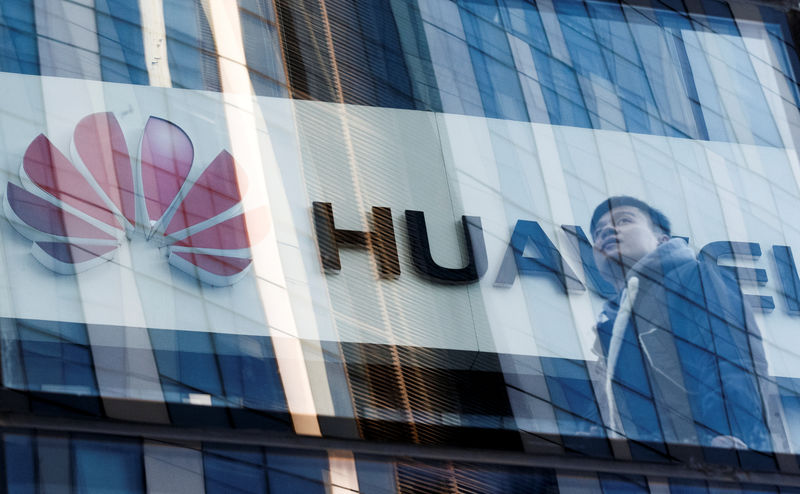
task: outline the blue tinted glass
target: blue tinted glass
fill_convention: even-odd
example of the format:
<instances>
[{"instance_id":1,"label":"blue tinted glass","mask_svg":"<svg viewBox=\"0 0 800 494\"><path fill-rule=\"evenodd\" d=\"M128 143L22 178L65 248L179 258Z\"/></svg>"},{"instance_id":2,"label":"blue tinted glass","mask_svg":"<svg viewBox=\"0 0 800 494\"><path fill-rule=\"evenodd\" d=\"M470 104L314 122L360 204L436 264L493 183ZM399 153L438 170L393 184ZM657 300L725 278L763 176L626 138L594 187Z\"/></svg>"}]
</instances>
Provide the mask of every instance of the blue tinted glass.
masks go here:
<instances>
[{"instance_id":1,"label":"blue tinted glass","mask_svg":"<svg viewBox=\"0 0 800 494\"><path fill-rule=\"evenodd\" d=\"M701 0L702 8L707 16L695 16L702 25L710 27L714 32L731 36L738 36L739 32L736 25L729 7L726 3L718 0Z\"/></svg>"},{"instance_id":2,"label":"blue tinted glass","mask_svg":"<svg viewBox=\"0 0 800 494\"><path fill-rule=\"evenodd\" d=\"M6 482L7 492L11 492L23 494L32 494L37 492L37 484L35 476L35 453L33 440L31 436L12 434L4 434L4 449L5 467L4 471L6 478Z\"/></svg>"},{"instance_id":3,"label":"blue tinted glass","mask_svg":"<svg viewBox=\"0 0 800 494\"><path fill-rule=\"evenodd\" d=\"M498 10L496 0L482 0L478 1L460 0L457 2L461 8L485 20L495 24L500 24L500 15Z\"/></svg>"},{"instance_id":4,"label":"blue tinted glass","mask_svg":"<svg viewBox=\"0 0 800 494\"><path fill-rule=\"evenodd\" d=\"M170 72L173 86L192 89L220 90L219 71L215 46L208 20L197 0L164 0L164 16L167 39L167 48Z\"/></svg>"},{"instance_id":5,"label":"blue tinted glass","mask_svg":"<svg viewBox=\"0 0 800 494\"><path fill-rule=\"evenodd\" d=\"M607 444L602 441L591 441L587 438L605 438L605 433L594 396L585 362L543 357L541 361L551 401L555 408L556 418L562 438L567 446L591 454L603 456L608 454ZM573 441L567 436L578 436L577 440Z\"/></svg>"},{"instance_id":6,"label":"blue tinted glass","mask_svg":"<svg viewBox=\"0 0 800 494\"><path fill-rule=\"evenodd\" d=\"M461 16L467 43L471 46L509 66L513 66L513 61L505 31L496 25L491 23L462 9Z\"/></svg>"},{"instance_id":7,"label":"blue tinted glass","mask_svg":"<svg viewBox=\"0 0 800 494\"><path fill-rule=\"evenodd\" d=\"M646 494L650 492L648 487L647 480L643 477L636 477L620 476L608 474L599 474L598 476L603 494Z\"/></svg>"},{"instance_id":8,"label":"blue tinted glass","mask_svg":"<svg viewBox=\"0 0 800 494\"><path fill-rule=\"evenodd\" d=\"M333 29L345 35L333 37L333 52L335 56L337 69L341 75L343 99L348 102L411 109L416 108L410 76L401 44L400 36L390 0L375 0L370 2L342 3L334 2L329 10L327 15Z\"/></svg>"},{"instance_id":9,"label":"blue tinted glass","mask_svg":"<svg viewBox=\"0 0 800 494\"><path fill-rule=\"evenodd\" d=\"M215 334L213 337L224 388L228 401L245 407L261 410L286 411L287 407L278 370L270 340L265 338L246 336Z\"/></svg>"},{"instance_id":10,"label":"blue tinted glass","mask_svg":"<svg viewBox=\"0 0 800 494\"><path fill-rule=\"evenodd\" d=\"M722 394L722 386L717 368L715 355L679 340L676 343L676 348L685 366L683 375L685 388L689 396L693 417L699 426L698 431L701 435L701 444L710 445L710 441L717 435L727 435L731 434L729 423L725 414L720 412L725 409Z\"/></svg>"},{"instance_id":11,"label":"blue tinted glass","mask_svg":"<svg viewBox=\"0 0 800 494\"><path fill-rule=\"evenodd\" d=\"M614 392L622 423L626 436L634 440L660 443L664 440L655 406L652 398L643 396L636 392L624 386L614 386Z\"/></svg>"},{"instance_id":12,"label":"blue tinted glass","mask_svg":"<svg viewBox=\"0 0 800 494\"><path fill-rule=\"evenodd\" d=\"M762 17L765 22L764 27L768 33L770 42L778 62L778 70L780 70L786 79L787 84L794 97L795 104L800 104L800 92L797 87L798 73L800 69L800 62L786 17L779 11L763 7L759 9Z\"/></svg>"},{"instance_id":13,"label":"blue tinted glass","mask_svg":"<svg viewBox=\"0 0 800 494\"><path fill-rule=\"evenodd\" d=\"M543 469L520 469L505 467L494 468L488 467L478 467L474 465L454 463L456 483L460 492L468 492L472 489L478 487L477 490L485 492L493 492L513 494L523 494L533 492L545 494L558 492L555 472Z\"/></svg>"},{"instance_id":14,"label":"blue tinted glass","mask_svg":"<svg viewBox=\"0 0 800 494\"><path fill-rule=\"evenodd\" d=\"M577 76L574 70L562 62L533 48L532 52L543 94L549 114L550 123L557 125L565 125L590 128L591 124L587 110L578 83Z\"/></svg>"},{"instance_id":15,"label":"blue tinted glass","mask_svg":"<svg viewBox=\"0 0 800 494\"><path fill-rule=\"evenodd\" d=\"M210 395L211 402L219 405L223 396L220 370L218 366L212 342L212 334L199 332L150 330L150 334L165 396L169 401L182 402L191 402L191 394Z\"/></svg>"},{"instance_id":16,"label":"blue tinted glass","mask_svg":"<svg viewBox=\"0 0 800 494\"><path fill-rule=\"evenodd\" d=\"M256 95L270 97L287 97L288 93L288 89L269 78L262 76L251 71L250 76L251 82L253 85L253 90Z\"/></svg>"},{"instance_id":17,"label":"blue tinted glass","mask_svg":"<svg viewBox=\"0 0 800 494\"><path fill-rule=\"evenodd\" d=\"M729 121L723 115L723 110L718 89L710 69L705 55L700 47L694 34L683 31L682 41L688 67L692 74L697 101L701 105L703 117L706 126L709 139L713 140L728 141L733 135Z\"/></svg>"},{"instance_id":18,"label":"blue tinted glass","mask_svg":"<svg viewBox=\"0 0 800 494\"><path fill-rule=\"evenodd\" d=\"M558 18L562 20L562 32L568 48L573 68L579 74L588 77L591 73L607 80L610 78L607 62L604 58L605 53L601 49L593 33L592 25L587 18L563 14ZM580 3L566 10L571 11L580 6Z\"/></svg>"},{"instance_id":19,"label":"blue tinted glass","mask_svg":"<svg viewBox=\"0 0 800 494\"><path fill-rule=\"evenodd\" d=\"M554 2L558 26L543 22L535 5L517 0L501 0L498 9L494 2L464 0L459 3L467 43L499 62L513 67L505 36L496 20L499 15L505 29L534 47L534 62L551 123L587 127L616 129L649 134L719 140L736 140L771 146L782 145L775 122L750 63L750 59L728 7L713 0L704 5L707 15L693 15L695 23L669 9L648 10L604 2L579 2L560 0ZM500 81L490 81L486 74L503 73L473 52L472 57L486 116L517 119L508 108L520 102L513 93L506 107L487 96L501 86ZM796 54L786 55L786 48L776 49L778 66L794 69ZM785 36L778 20L772 20L773 43L783 44L779 36ZM569 56L550 44L563 36ZM800 92L791 84L792 97L800 98ZM504 83L515 89L519 84L505 78ZM713 60L725 60L726 68ZM730 72L730 76L719 75L720 70Z\"/></svg>"},{"instance_id":20,"label":"blue tinted glass","mask_svg":"<svg viewBox=\"0 0 800 494\"><path fill-rule=\"evenodd\" d=\"M97 28L103 80L107 81L140 84L145 84L149 83L144 57L144 50L142 38L141 22L138 10L138 4L119 0L98 0L96 4L97 14Z\"/></svg>"},{"instance_id":21,"label":"blue tinted glass","mask_svg":"<svg viewBox=\"0 0 800 494\"><path fill-rule=\"evenodd\" d=\"M767 428L764 419L764 413L759 392L755 378L752 374L737 366L721 360L719 364L721 378L726 400L726 406L732 434L745 442L749 448L761 451L771 451L772 449Z\"/></svg>"},{"instance_id":22,"label":"blue tinted glass","mask_svg":"<svg viewBox=\"0 0 800 494\"><path fill-rule=\"evenodd\" d=\"M453 472L445 467L440 466L436 466L436 463L430 464L414 463L409 461L405 462L399 462L397 466L397 474L399 487L401 492L409 491L428 492L446 492L451 489L455 481Z\"/></svg>"},{"instance_id":23,"label":"blue tinted glass","mask_svg":"<svg viewBox=\"0 0 800 494\"><path fill-rule=\"evenodd\" d=\"M195 89L203 88L204 84L204 80L202 67L203 59L201 53L197 50L196 45L184 44L177 41L168 42L168 54L171 78L175 87Z\"/></svg>"},{"instance_id":24,"label":"blue tinted glass","mask_svg":"<svg viewBox=\"0 0 800 494\"><path fill-rule=\"evenodd\" d=\"M549 45L542 22L537 9L532 4L525 0L502 0L502 6L501 13L503 17L503 23L506 29L543 52L550 52Z\"/></svg>"},{"instance_id":25,"label":"blue tinted glass","mask_svg":"<svg viewBox=\"0 0 800 494\"><path fill-rule=\"evenodd\" d=\"M715 45L720 52L711 54L722 58L730 66L727 72L729 78L724 84L716 83L724 86L738 96L739 107L743 114L741 124L750 128L758 145L780 146L781 142L774 120L757 77L742 39L736 35L735 22L731 19L725 19L724 24L733 26L728 30L733 33L723 41ZM736 117L729 115L732 119Z\"/></svg>"},{"instance_id":26,"label":"blue tinted glass","mask_svg":"<svg viewBox=\"0 0 800 494\"><path fill-rule=\"evenodd\" d=\"M232 424L236 427L251 428L277 428L283 430L291 427L287 413L288 409L270 339L263 337L184 331L150 330L149 332L165 398L170 405L170 416L175 423Z\"/></svg>"},{"instance_id":27,"label":"blue tinted glass","mask_svg":"<svg viewBox=\"0 0 800 494\"><path fill-rule=\"evenodd\" d=\"M617 368L630 370L629 372L619 373L614 371L614 378L617 382L639 394L646 397L652 397L652 393L644 369L644 363L636 335L632 329L628 328L623 335L622 345L619 352ZM612 329L611 324L599 324L597 329L598 333L598 337L605 353L608 354L610 343Z\"/></svg>"},{"instance_id":28,"label":"blue tinted glass","mask_svg":"<svg viewBox=\"0 0 800 494\"><path fill-rule=\"evenodd\" d=\"M701 481L690 481L670 479L669 484L671 494L706 494L709 492L705 482Z\"/></svg>"},{"instance_id":29,"label":"blue tinted glass","mask_svg":"<svg viewBox=\"0 0 800 494\"><path fill-rule=\"evenodd\" d=\"M40 487L38 492L47 492L51 490L58 492L68 492L69 488L74 485L74 462L69 439L64 434L50 434L40 433L33 436L36 449L37 482Z\"/></svg>"},{"instance_id":30,"label":"blue tinted glass","mask_svg":"<svg viewBox=\"0 0 800 494\"><path fill-rule=\"evenodd\" d=\"M789 46L783 41L771 35L770 34L769 40L778 61L778 64L786 85L791 93L795 104L800 106L800 90L798 86L796 75L800 66L800 61L794 48Z\"/></svg>"},{"instance_id":31,"label":"blue tinted glass","mask_svg":"<svg viewBox=\"0 0 800 494\"><path fill-rule=\"evenodd\" d=\"M16 72L27 74L39 74L38 50L35 32L33 0L6 0L0 8L0 71Z\"/></svg>"},{"instance_id":32,"label":"blue tinted glass","mask_svg":"<svg viewBox=\"0 0 800 494\"><path fill-rule=\"evenodd\" d=\"M72 443L74 455L74 480L76 493L130 493L145 492L144 471L141 446L139 443L120 440L110 441L103 441L84 439L74 439Z\"/></svg>"},{"instance_id":33,"label":"blue tinted glass","mask_svg":"<svg viewBox=\"0 0 800 494\"><path fill-rule=\"evenodd\" d=\"M371 74L379 83L376 88L377 92L376 97L382 106L390 106L400 108L418 108L412 100L414 95L411 83L409 69L406 64L397 24L392 13L391 1L387 0L368 2L359 7L360 29L364 34L366 42L364 48L366 52L365 62L369 64Z\"/></svg>"},{"instance_id":34,"label":"blue tinted glass","mask_svg":"<svg viewBox=\"0 0 800 494\"><path fill-rule=\"evenodd\" d=\"M167 0L163 2L167 36L177 41L190 44L198 41L200 37L199 27L196 19L198 6L196 0Z\"/></svg>"},{"instance_id":35,"label":"blue tinted glass","mask_svg":"<svg viewBox=\"0 0 800 494\"><path fill-rule=\"evenodd\" d=\"M554 471L535 468L518 468L503 466L490 467L466 463L433 461L421 462L407 460L396 463L397 481L400 492L438 493L443 492L507 493L512 494L536 493L547 494L559 492Z\"/></svg>"},{"instance_id":36,"label":"blue tinted glass","mask_svg":"<svg viewBox=\"0 0 800 494\"><path fill-rule=\"evenodd\" d=\"M28 388L34 390L56 392L65 392L97 395L97 386L94 375L91 355L85 325L74 323L64 323L29 320L16 320Z\"/></svg>"},{"instance_id":37,"label":"blue tinted glass","mask_svg":"<svg viewBox=\"0 0 800 494\"><path fill-rule=\"evenodd\" d=\"M517 72L493 58L475 49L470 49L470 53L486 117L528 121L528 116L520 86Z\"/></svg>"},{"instance_id":38,"label":"blue tinted glass","mask_svg":"<svg viewBox=\"0 0 800 494\"><path fill-rule=\"evenodd\" d=\"M587 419L600 423L598 414L595 406L586 407L586 403L593 403L593 394L588 374L584 362L550 358L542 358L542 367L545 374L548 378L548 386L553 404Z\"/></svg>"},{"instance_id":39,"label":"blue tinted glass","mask_svg":"<svg viewBox=\"0 0 800 494\"><path fill-rule=\"evenodd\" d=\"M779 493L784 494L797 493L798 489L794 487L781 487L781 488L770 486L747 484L741 484L741 492L749 494L777 494Z\"/></svg>"},{"instance_id":40,"label":"blue tinted glass","mask_svg":"<svg viewBox=\"0 0 800 494\"><path fill-rule=\"evenodd\" d=\"M273 451L267 451L266 458L269 489L270 494L294 494L300 492L311 494L317 493L322 494L327 492L325 480L329 465L327 457L324 453L317 454L309 453L297 453Z\"/></svg>"},{"instance_id":41,"label":"blue tinted glass","mask_svg":"<svg viewBox=\"0 0 800 494\"><path fill-rule=\"evenodd\" d=\"M780 377L776 379L779 389L780 397L787 423L796 424L800 423L800 379ZM800 428L796 427L789 427L788 432L794 443L800 440Z\"/></svg>"},{"instance_id":42,"label":"blue tinted glass","mask_svg":"<svg viewBox=\"0 0 800 494\"><path fill-rule=\"evenodd\" d=\"M262 493L267 492L266 475L264 464L264 453L258 448L239 448L235 450L209 447L203 450L204 475L207 493Z\"/></svg>"},{"instance_id":43,"label":"blue tinted glass","mask_svg":"<svg viewBox=\"0 0 800 494\"><path fill-rule=\"evenodd\" d=\"M238 3L241 8L266 20L272 22L276 22L272 0L238 0Z\"/></svg>"},{"instance_id":44,"label":"blue tinted glass","mask_svg":"<svg viewBox=\"0 0 800 494\"><path fill-rule=\"evenodd\" d=\"M395 476L395 466L384 458L355 454L355 459L358 482L360 492L367 494L397 494L397 490Z\"/></svg>"},{"instance_id":45,"label":"blue tinted glass","mask_svg":"<svg viewBox=\"0 0 800 494\"><path fill-rule=\"evenodd\" d=\"M600 83L593 80L590 76L609 81L619 99L617 108L623 114L627 130L634 132L664 134L664 129L660 122L651 113L656 111L651 89L643 69L640 65L638 52L627 24L618 6L608 5L599 6L592 3L588 13L581 4L568 5L568 2L557 2L565 40L567 44L573 64L579 74L587 78L586 84L596 85ZM599 117L603 117L603 110L598 108Z\"/></svg>"},{"instance_id":46,"label":"blue tinted glass","mask_svg":"<svg viewBox=\"0 0 800 494\"><path fill-rule=\"evenodd\" d=\"M265 22L261 19L243 11L240 16L241 20L245 54L248 68L251 73L251 78L261 76L265 81L270 79L275 87L268 89L262 85L257 86L261 91L265 91L269 94L257 91L255 94L273 96L286 94L286 89L280 84L287 84L283 66L276 27Z\"/></svg>"},{"instance_id":47,"label":"blue tinted glass","mask_svg":"<svg viewBox=\"0 0 800 494\"><path fill-rule=\"evenodd\" d=\"M631 19L632 9L628 9L624 14L620 4L607 2L587 2L586 7L591 20L591 24L600 47L635 64L640 64L639 48L631 32L634 25L651 27L652 21L644 18Z\"/></svg>"}]
</instances>

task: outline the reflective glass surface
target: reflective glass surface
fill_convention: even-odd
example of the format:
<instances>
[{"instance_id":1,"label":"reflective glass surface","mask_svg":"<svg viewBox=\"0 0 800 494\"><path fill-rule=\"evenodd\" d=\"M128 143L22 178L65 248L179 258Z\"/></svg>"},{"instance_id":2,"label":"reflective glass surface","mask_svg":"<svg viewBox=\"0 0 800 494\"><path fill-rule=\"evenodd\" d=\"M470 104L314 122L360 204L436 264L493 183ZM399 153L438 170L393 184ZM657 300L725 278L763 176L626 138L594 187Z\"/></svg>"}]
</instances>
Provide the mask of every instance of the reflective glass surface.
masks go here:
<instances>
[{"instance_id":1,"label":"reflective glass surface","mask_svg":"<svg viewBox=\"0 0 800 494\"><path fill-rule=\"evenodd\" d=\"M800 281L793 252L800 247L800 127L796 7L758 2L682 1L519 0L241 0L230 2L191 0L8 0L0 5L0 169L4 220L0 220L0 408L35 431L8 430L4 436L6 484L15 493L62 485L74 490L136 492L172 482L211 492L328 492L332 487L369 492L793 492L800 453ZM429 458L320 448L290 450L255 444L217 444L203 436L231 432L380 444L450 448ZM553 456L564 463L548 466L447 460L460 451ZM196 445L163 444L136 428L143 425L193 431ZM90 422L130 426L128 439L82 436ZM689 467L694 475L637 471L643 464ZM599 462L578 472L562 468L577 457Z\"/></svg>"}]
</instances>

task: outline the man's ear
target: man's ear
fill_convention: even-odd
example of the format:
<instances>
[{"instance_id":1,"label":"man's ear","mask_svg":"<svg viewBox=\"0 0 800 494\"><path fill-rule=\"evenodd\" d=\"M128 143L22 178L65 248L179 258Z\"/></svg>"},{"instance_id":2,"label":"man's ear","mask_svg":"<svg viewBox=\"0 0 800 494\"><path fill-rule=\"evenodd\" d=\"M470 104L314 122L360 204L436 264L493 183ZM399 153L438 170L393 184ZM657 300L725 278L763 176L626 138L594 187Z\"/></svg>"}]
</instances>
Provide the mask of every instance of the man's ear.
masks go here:
<instances>
[{"instance_id":1,"label":"man's ear","mask_svg":"<svg viewBox=\"0 0 800 494\"><path fill-rule=\"evenodd\" d=\"M663 234L658 237L658 245L660 245L670 240L670 238L668 235L664 234Z\"/></svg>"}]
</instances>

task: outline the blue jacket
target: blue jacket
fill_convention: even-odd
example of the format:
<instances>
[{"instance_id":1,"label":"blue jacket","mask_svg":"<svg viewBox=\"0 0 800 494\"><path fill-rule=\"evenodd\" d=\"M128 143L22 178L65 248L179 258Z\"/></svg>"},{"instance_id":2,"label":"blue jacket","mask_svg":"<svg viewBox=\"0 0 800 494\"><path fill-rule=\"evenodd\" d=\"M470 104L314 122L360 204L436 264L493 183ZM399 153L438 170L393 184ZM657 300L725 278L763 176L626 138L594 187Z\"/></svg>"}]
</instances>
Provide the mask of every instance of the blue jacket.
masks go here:
<instances>
[{"instance_id":1,"label":"blue jacket","mask_svg":"<svg viewBox=\"0 0 800 494\"><path fill-rule=\"evenodd\" d=\"M773 451L767 417L770 408L764 400L771 392L761 337L750 310L744 302L736 281L711 263L699 261L683 240L674 238L643 259L628 274L626 288L613 300L606 303L597 325L598 336L605 356L606 370L605 394L610 406L614 403L620 419L618 424L614 411L610 409L611 427L630 439L720 447L720 438L728 438L727 445L763 451Z\"/></svg>"}]
</instances>

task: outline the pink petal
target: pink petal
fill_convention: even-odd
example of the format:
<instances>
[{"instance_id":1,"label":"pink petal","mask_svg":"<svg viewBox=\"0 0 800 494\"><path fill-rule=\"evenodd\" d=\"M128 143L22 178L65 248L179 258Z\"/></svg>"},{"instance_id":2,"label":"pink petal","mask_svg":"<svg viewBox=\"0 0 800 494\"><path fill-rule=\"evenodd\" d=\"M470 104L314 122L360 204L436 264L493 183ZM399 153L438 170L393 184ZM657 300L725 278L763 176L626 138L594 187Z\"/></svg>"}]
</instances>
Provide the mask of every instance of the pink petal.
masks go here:
<instances>
[{"instance_id":1,"label":"pink petal","mask_svg":"<svg viewBox=\"0 0 800 494\"><path fill-rule=\"evenodd\" d=\"M107 207L99 195L90 185L83 176L57 148L43 135L39 135L28 147L23 159L23 167L28 177L39 187L60 200L93 217L113 227L121 228L113 214Z\"/></svg>"},{"instance_id":2,"label":"pink petal","mask_svg":"<svg viewBox=\"0 0 800 494\"><path fill-rule=\"evenodd\" d=\"M222 151L206 169L186 196L176 211L165 233L168 235L212 218L236 205L242 199L239 187L240 179L246 191L245 175L241 171L237 171L237 167L232 156L226 151Z\"/></svg>"},{"instance_id":3,"label":"pink petal","mask_svg":"<svg viewBox=\"0 0 800 494\"><path fill-rule=\"evenodd\" d=\"M13 211L24 223L38 231L51 235L65 237L92 239L102 239L115 240L112 236L76 216L69 213L11 183L7 187L7 200Z\"/></svg>"},{"instance_id":4,"label":"pink petal","mask_svg":"<svg viewBox=\"0 0 800 494\"><path fill-rule=\"evenodd\" d=\"M90 172L99 185L131 224L135 224L135 207L133 173L126 142L119 124L112 112L92 114L82 119L75 128L74 137L76 147L79 155Z\"/></svg>"},{"instance_id":5,"label":"pink petal","mask_svg":"<svg viewBox=\"0 0 800 494\"><path fill-rule=\"evenodd\" d=\"M65 263L74 264L85 262L108 253L117 248L115 245L85 245L55 242L37 242L36 244L47 254L57 260Z\"/></svg>"},{"instance_id":6,"label":"pink petal","mask_svg":"<svg viewBox=\"0 0 800 494\"><path fill-rule=\"evenodd\" d=\"M239 273L248 267L252 259L247 259L213 255L197 254L185 252L175 252L174 254L186 260L199 268L219 276L230 276Z\"/></svg>"},{"instance_id":7,"label":"pink petal","mask_svg":"<svg viewBox=\"0 0 800 494\"><path fill-rule=\"evenodd\" d=\"M259 241L266 235L266 206L253 211L239 215L194 234L176 243L177 246L212 249L222 249L226 250L247 248Z\"/></svg>"},{"instance_id":8,"label":"pink petal","mask_svg":"<svg viewBox=\"0 0 800 494\"><path fill-rule=\"evenodd\" d=\"M189 138L182 129L168 121L155 117L150 117L145 128L141 148L141 154L142 176L146 206L148 215L151 220L155 221L161 218L179 191L190 171L193 159L193 147Z\"/></svg>"}]
</instances>

